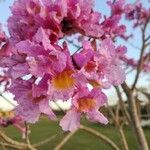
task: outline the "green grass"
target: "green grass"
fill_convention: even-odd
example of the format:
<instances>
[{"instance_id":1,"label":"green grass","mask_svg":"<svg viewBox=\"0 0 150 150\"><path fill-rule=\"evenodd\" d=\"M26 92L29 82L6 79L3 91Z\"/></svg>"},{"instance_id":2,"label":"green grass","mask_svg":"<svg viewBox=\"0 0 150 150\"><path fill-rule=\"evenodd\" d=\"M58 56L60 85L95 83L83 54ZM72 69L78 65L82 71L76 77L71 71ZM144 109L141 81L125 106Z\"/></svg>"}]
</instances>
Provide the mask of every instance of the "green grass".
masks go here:
<instances>
[{"instance_id":1,"label":"green grass","mask_svg":"<svg viewBox=\"0 0 150 150\"><path fill-rule=\"evenodd\" d=\"M54 139L45 145L38 148L38 150L53 150L56 145L64 138L65 134L60 134L62 131L58 124L58 122L52 122L44 118L43 118L36 124L31 126L31 131L32 131L30 135L31 143L37 143L40 141L52 136L56 134L58 134L55 139ZM80 130L68 141L62 149L63 150L112 150L112 148L98 138L85 131ZM108 126L110 125L104 126L102 126L98 124L90 123L84 120L82 123L87 126L91 127L104 134L111 139L121 148L122 148L122 145L120 137L118 132L114 126ZM137 150L137 144L131 130L127 126L125 129L125 135L126 135L130 150ZM19 132L14 128L12 127L7 127L9 128L5 129L6 133L11 137L16 140L20 141L21 136ZM150 143L150 129L148 128L146 129L144 129L148 142Z\"/></svg>"}]
</instances>

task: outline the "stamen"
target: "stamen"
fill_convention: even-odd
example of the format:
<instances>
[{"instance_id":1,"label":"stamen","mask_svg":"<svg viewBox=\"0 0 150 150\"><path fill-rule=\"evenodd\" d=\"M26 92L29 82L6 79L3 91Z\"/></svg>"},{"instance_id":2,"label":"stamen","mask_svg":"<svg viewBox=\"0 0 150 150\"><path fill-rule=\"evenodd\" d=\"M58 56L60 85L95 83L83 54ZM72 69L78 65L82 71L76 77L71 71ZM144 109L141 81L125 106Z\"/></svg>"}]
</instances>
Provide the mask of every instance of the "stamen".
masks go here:
<instances>
[{"instance_id":1,"label":"stamen","mask_svg":"<svg viewBox=\"0 0 150 150\"><path fill-rule=\"evenodd\" d=\"M95 108L96 104L96 103L95 99L89 98L82 98L78 100L78 107L79 111L84 112L86 112Z\"/></svg>"},{"instance_id":2,"label":"stamen","mask_svg":"<svg viewBox=\"0 0 150 150\"><path fill-rule=\"evenodd\" d=\"M73 76L72 78L73 71L71 70L66 70L60 73L55 77L52 79L52 83L54 86L56 88L60 90L65 90L73 87L74 85L74 81L75 83Z\"/></svg>"}]
</instances>

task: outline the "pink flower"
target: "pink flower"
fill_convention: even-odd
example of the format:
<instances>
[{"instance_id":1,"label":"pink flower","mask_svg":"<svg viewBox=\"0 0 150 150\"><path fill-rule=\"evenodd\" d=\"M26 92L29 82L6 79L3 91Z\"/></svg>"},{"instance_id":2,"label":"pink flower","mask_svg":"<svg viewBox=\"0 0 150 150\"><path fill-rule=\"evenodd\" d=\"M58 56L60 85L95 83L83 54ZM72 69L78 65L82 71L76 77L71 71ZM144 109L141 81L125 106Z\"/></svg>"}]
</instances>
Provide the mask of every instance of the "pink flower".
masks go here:
<instances>
[{"instance_id":1,"label":"pink flower","mask_svg":"<svg viewBox=\"0 0 150 150\"><path fill-rule=\"evenodd\" d=\"M67 60L66 55L63 51L63 49L59 46L52 46L47 38L47 36L45 32L41 27L37 32L33 39L34 39L34 42L32 42L28 40L22 41L17 44L16 45L17 51L18 49L19 54L24 55L26 55L26 60L29 66L29 69L30 73L38 77L42 77L45 74L53 74L56 72L61 72L66 66L66 62ZM42 44L42 45L40 44L41 42ZM41 33L40 35L38 34Z\"/></svg>"},{"instance_id":2,"label":"pink flower","mask_svg":"<svg viewBox=\"0 0 150 150\"><path fill-rule=\"evenodd\" d=\"M114 85L118 85L124 82L125 78L125 71L122 66L121 59L120 61L120 56L124 55L126 51L125 52L124 46L121 51L120 48L121 47L115 48L115 47L110 39L107 39L102 42L100 47L99 48L98 53L99 51L99 57L97 57L97 61L100 61L98 66L99 69L98 70L100 74L104 74L106 78L110 83ZM105 61L101 62L101 60ZM104 63L105 62L105 65L104 64ZM103 68L103 64L104 66Z\"/></svg>"},{"instance_id":3,"label":"pink flower","mask_svg":"<svg viewBox=\"0 0 150 150\"><path fill-rule=\"evenodd\" d=\"M67 0L51 1L29 0L25 1L23 0L19 0L21 1L16 1L11 9L12 11L12 15L9 19L8 22L8 26L11 37L11 42L16 43L23 40L30 39L30 41L37 31L39 27L41 27L46 30L49 36L51 43L55 43L58 39L63 37L65 33L66 34L68 35L76 33L81 33L88 36L99 37L101 37L104 32L102 30L99 22L100 18L101 15L97 12L93 12L92 10L93 6L93 1L82 0ZM86 7L85 5L86 2Z\"/></svg>"},{"instance_id":4,"label":"pink flower","mask_svg":"<svg viewBox=\"0 0 150 150\"><path fill-rule=\"evenodd\" d=\"M73 76L75 72L72 67L66 67L63 71L59 72L57 72L53 75L52 75L50 80L49 81L49 87L48 94L51 98L53 100L59 100L57 99L67 100L72 97L74 90L76 82L75 78Z\"/></svg>"},{"instance_id":5,"label":"pink flower","mask_svg":"<svg viewBox=\"0 0 150 150\"><path fill-rule=\"evenodd\" d=\"M150 10L143 7L142 3L139 1L137 1L133 4L127 4L125 8L125 11L126 19L131 20L133 21L134 25L134 27L137 27L142 25L146 23L146 22L150 16Z\"/></svg>"},{"instance_id":6,"label":"pink flower","mask_svg":"<svg viewBox=\"0 0 150 150\"><path fill-rule=\"evenodd\" d=\"M16 113L22 117L22 119L31 123L33 123L37 122L41 113L43 113L49 116L49 118L54 119L55 117L55 116L51 109L49 105L49 101L47 96L46 93L48 87L47 82L47 76L40 81L38 85L34 85L33 83L34 81L32 78L30 81L16 80L13 83L10 88L10 90L15 96L14 100L15 99L19 105L16 108ZM44 83L44 87L43 85ZM25 112L27 113L24 113Z\"/></svg>"},{"instance_id":7,"label":"pink flower","mask_svg":"<svg viewBox=\"0 0 150 150\"><path fill-rule=\"evenodd\" d=\"M75 0L67 0L67 4L68 9L67 14L63 19L61 23L62 32L66 34L79 33L87 35L87 36L100 37L102 36L103 32L101 29L100 23L99 23L101 15L97 12L92 12L93 5L93 1L83 0L84 1L79 0L73 1ZM85 5L86 2L86 7Z\"/></svg>"},{"instance_id":8,"label":"pink flower","mask_svg":"<svg viewBox=\"0 0 150 150\"><path fill-rule=\"evenodd\" d=\"M86 65L87 65L88 62L92 59L94 55L94 51L93 48L89 42L85 41L83 44L83 50L80 51L80 53L75 53L73 56L73 61L77 64L75 64L78 70L79 69L80 69Z\"/></svg>"},{"instance_id":9,"label":"pink flower","mask_svg":"<svg viewBox=\"0 0 150 150\"><path fill-rule=\"evenodd\" d=\"M106 17L103 23L102 22L102 27L105 32L105 33L102 38L105 39L110 38L114 39L116 37L125 37L126 27L125 25L120 25L119 23L121 19L121 16L119 15L113 15L111 16L107 18Z\"/></svg>"},{"instance_id":10,"label":"pink flower","mask_svg":"<svg viewBox=\"0 0 150 150\"><path fill-rule=\"evenodd\" d=\"M110 1L108 1L108 5L110 5L112 13L112 15L121 15L123 13L125 5L125 0L118 0L114 2L114 3Z\"/></svg>"},{"instance_id":11,"label":"pink flower","mask_svg":"<svg viewBox=\"0 0 150 150\"><path fill-rule=\"evenodd\" d=\"M126 57L128 56L123 56L125 57L122 57L122 59L125 63L127 66L127 67L131 67L132 69L136 69L137 65L138 67L139 61L140 60L135 60L131 58ZM145 72L149 72L150 68L150 62L149 57L149 53L146 53L143 57L142 71Z\"/></svg>"},{"instance_id":12,"label":"pink flower","mask_svg":"<svg viewBox=\"0 0 150 150\"><path fill-rule=\"evenodd\" d=\"M29 65L26 63L25 58L25 57L17 55L12 55L11 57L9 56L10 57L7 56L2 58L0 64L1 67L8 68L8 71L6 72L9 72L9 77L13 77L11 78L16 79L24 76L29 74Z\"/></svg>"},{"instance_id":13,"label":"pink flower","mask_svg":"<svg viewBox=\"0 0 150 150\"><path fill-rule=\"evenodd\" d=\"M109 82L110 84L117 85L122 84L125 79L125 71L123 68L122 64L121 59L124 55L126 52L126 48L120 46L116 48L115 47L110 39L106 39L102 41L100 46L99 46L97 51L94 51L93 47L91 46L89 42L83 45L83 51L82 49L80 53L73 54L73 60L74 60L76 65L80 70L79 72L84 74L88 80L96 83L100 85L104 88L105 87L107 87L108 83L105 85L107 83L103 82L104 80Z\"/></svg>"},{"instance_id":14,"label":"pink flower","mask_svg":"<svg viewBox=\"0 0 150 150\"><path fill-rule=\"evenodd\" d=\"M23 40L29 39L33 38L32 37L36 32L40 25L38 24L36 20L39 20L41 18L40 15L41 10L40 1L38 0L26 0L28 1L22 0L17 0L19 1L15 1L12 7L11 6L12 15L8 20L8 27L11 37L11 41L14 43L16 43Z\"/></svg>"},{"instance_id":15,"label":"pink flower","mask_svg":"<svg viewBox=\"0 0 150 150\"><path fill-rule=\"evenodd\" d=\"M80 120L81 114L86 114L87 118L92 121L101 123L106 124L108 123L108 120L98 111L100 107L101 107L106 103L106 99L107 99L103 92L98 89L94 89L91 91L90 91L86 88L80 88L76 93L73 98L72 101L72 106L71 111L70 109L62 119L60 122L60 126L62 127L64 131L73 131L80 127Z\"/></svg>"},{"instance_id":16,"label":"pink flower","mask_svg":"<svg viewBox=\"0 0 150 150\"><path fill-rule=\"evenodd\" d=\"M74 131L80 127L80 121L81 113L77 111L75 110L77 109L70 109L72 110L68 110L66 114L62 119L60 122L60 125L64 131L69 131L73 132Z\"/></svg>"}]
</instances>

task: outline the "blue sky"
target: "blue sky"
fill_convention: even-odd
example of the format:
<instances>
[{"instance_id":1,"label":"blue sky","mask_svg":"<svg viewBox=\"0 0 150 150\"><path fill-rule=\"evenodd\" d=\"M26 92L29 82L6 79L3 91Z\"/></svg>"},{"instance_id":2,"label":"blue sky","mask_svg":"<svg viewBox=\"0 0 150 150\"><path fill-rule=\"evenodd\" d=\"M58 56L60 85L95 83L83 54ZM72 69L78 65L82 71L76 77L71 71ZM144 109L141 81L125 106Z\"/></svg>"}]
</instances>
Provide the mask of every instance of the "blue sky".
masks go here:
<instances>
[{"instance_id":1,"label":"blue sky","mask_svg":"<svg viewBox=\"0 0 150 150\"><path fill-rule=\"evenodd\" d=\"M9 7L13 4L14 0L4 0L6 1L0 0L1 1L0 6L0 12L1 10L0 17L0 22L4 25L4 29L8 34L7 29L7 20L11 13ZM108 8L107 4L106 3L107 0L96 0L95 3L95 10L102 12L104 14L109 15L110 11ZM135 38L130 42L134 45L138 46L140 49L141 44L140 39L141 41L141 36L139 32L137 30L133 31L132 26L131 28L131 24L127 24L127 26L129 30L129 32L134 32L135 32L136 38ZM139 51L138 53L137 49L133 48L130 44L122 42L123 41L118 41L122 44L125 44L127 46L128 50L128 55L129 57L133 57L137 59L139 56ZM148 81L147 83L145 77L143 78L142 78L138 84L144 86L148 86ZM132 83L134 76L135 73L133 73L127 77L127 81L130 85ZM150 2L149 2L146 0L142 0L143 4L148 8L150 8ZM107 92L110 97L112 97L113 94L114 96L114 91L113 93L111 89L110 91ZM132 3L136 0L127 0L128 2ZM124 20L123 21L124 23ZM147 78L147 75L146 77Z\"/></svg>"},{"instance_id":2,"label":"blue sky","mask_svg":"<svg viewBox=\"0 0 150 150\"><path fill-rule=\"evenodd\" d=\"M4 0L6 1L1 1L0 6L0 12L1 10L0 17L0 22L5 23L6 23L7 19L10 15L11 13L9 7L10 6L13 4L13 0Z\"/></svg>"}]
</instances>

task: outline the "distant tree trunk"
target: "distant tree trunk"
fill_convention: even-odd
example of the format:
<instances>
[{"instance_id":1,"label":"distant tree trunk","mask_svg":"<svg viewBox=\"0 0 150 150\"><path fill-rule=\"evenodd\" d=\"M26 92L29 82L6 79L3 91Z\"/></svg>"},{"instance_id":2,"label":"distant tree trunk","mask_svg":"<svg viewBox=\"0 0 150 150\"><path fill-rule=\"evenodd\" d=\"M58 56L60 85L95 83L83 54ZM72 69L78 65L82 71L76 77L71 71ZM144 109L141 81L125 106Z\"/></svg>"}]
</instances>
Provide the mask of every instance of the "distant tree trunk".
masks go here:
<instances>
[{"instance_id":1,"label":"distant tree trunk","mask_svg":"<svg viewBox=\"0 0 150 150\"><path fill-rule=\"evenodd\" d=\"M137 110L135 97L133 95L133 91L131 91L129 87L124 83L123 85L122 83L122 87L124 91L125 92L128 99L129 108L129 112L131 117L131 123L132 123L131 125L137 140L139 149L142 150L149 150L148 144L143 130L141 126L141 125L138 115Z\"/></svg>"}]
</instances>

